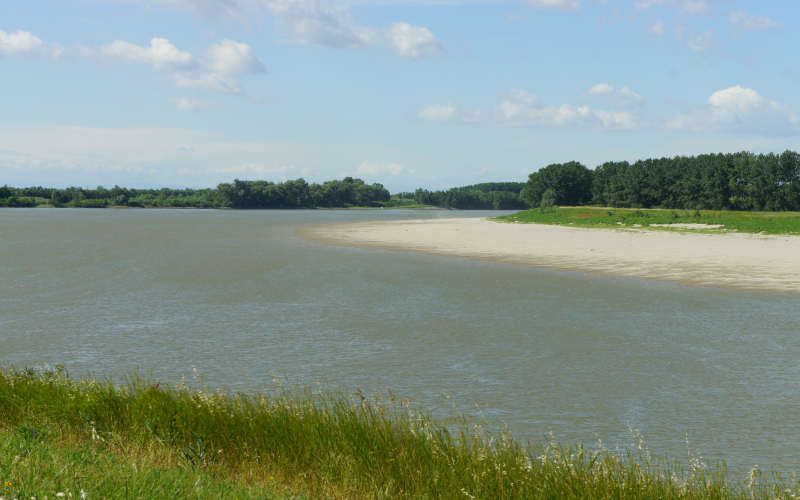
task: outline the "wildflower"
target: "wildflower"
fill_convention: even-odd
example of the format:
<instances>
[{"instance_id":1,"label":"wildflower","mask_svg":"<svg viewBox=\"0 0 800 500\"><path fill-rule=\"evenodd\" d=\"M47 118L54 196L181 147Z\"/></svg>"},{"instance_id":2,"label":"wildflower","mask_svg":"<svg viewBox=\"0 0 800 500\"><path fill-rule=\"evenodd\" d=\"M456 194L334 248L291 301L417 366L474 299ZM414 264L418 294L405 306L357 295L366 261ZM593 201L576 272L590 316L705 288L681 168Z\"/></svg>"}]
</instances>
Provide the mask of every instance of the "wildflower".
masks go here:
<instances>
[{"instance_id":1,"label":"wildflower","mask_svg":"<svg viewBox=\"0 0 800 500\"><path fill-rule=\"evenodd\" d=\"M64 497L66 496L64 492L57 492L55 496L58 497Z\"/></svg>"},{"instance_id":2,"label":"wildflower","mask_svg":"<svg viewBox=\"0 0 800 500\"><path fill-rule=\"evenodd\" d=\"M82 500L86 500L88 496L87 492L82 489L81 489L80 493L80 497Z\"/></svg>"}]
</instances>

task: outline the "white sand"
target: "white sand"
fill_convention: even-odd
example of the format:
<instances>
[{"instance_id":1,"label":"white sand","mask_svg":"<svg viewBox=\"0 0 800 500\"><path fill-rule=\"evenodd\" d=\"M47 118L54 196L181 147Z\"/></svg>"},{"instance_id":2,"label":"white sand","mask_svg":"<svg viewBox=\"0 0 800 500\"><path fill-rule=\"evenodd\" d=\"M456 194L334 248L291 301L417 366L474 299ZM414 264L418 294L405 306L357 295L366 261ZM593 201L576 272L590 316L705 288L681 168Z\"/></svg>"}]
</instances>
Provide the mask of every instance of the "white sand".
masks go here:
<instances>
[{"instance_id":1,"label":"white sand","mask_svg":"<svg viewBox=\"0 0 800 500\"><path fill-rule=\"evenodd\" d=\"M396 249L611 275L657 279L685 284L747 289L800 292L800 236L770 236L746 234L704 234L649 230L591 229L531 224L500 223L478 218L436 219L361 223L317 226L304 232L310 238L329 243L350 246Z\"/></svg>"}]
</instances>

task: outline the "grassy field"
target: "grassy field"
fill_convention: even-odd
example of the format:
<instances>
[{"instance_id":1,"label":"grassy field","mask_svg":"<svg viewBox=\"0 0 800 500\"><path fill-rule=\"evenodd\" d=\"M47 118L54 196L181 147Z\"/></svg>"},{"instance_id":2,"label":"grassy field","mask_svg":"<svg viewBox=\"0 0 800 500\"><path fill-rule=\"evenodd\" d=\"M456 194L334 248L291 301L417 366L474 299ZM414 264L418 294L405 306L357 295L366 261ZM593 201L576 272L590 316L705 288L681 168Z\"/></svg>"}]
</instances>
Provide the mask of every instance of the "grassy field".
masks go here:
<instances>
[{"instance_id":1,"label":"grassy field","mask_svg":"<svg viewBox=\"0 0 800 500\"><path fill-rule=\"evenodd\" d=\"M724 467L706 465L695 456L682 468L676 461L653 459L642 441L637 439L624 457L602 449L566 448L553 443L539 446L522 445L507 434L489 435L481 426L460 417L447 425L432 420L389 393L372 398L357 392L347 397L319 396L301 390L251 395L214 393L133 380L122 386L90 380L75 381L62 372L0 370L0 498L15 498L408 498L796 498L800 484L762 476L756 470L736 484L726 481Z\"/></svg>"},{"instance_id":2,"label":"grassy field","mask_svg":"<svg viewBox=\"0 0 800 500\"><path fill-rule=\"evenodd\" d=\"M596 207L554 207L549 209L534 209L496 218L505 222L568 225L579 227L602 227L609 228L632 227L647 227L651 229L674 230L687 230L679 227L659 227L653 225L686 224L701 224L721 227L698 229L704 232L731 232L775 234L800 234L800 212L765 212L649 209L600 208Z\"/></svg>"}]
</instances>

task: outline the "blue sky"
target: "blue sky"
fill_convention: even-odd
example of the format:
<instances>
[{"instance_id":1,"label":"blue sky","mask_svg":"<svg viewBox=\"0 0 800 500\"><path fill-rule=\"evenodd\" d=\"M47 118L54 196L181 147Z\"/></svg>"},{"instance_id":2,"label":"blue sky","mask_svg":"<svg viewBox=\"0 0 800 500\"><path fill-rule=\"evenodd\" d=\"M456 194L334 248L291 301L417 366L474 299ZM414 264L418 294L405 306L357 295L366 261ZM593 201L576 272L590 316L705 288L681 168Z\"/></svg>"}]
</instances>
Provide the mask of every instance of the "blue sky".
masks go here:
<instances>
[{"instance_id":1,"label":"blue sky","mask_svg":"<svg viewBox=\"0 0 800 500\"><path fill-rule=\"evenodd\" d=\"M228 0L74 0L70 2L29 0L4 2L0 8L0 183L9 185L170 187L208 187L234 178L280 180L301 177L313 182L350 175L385 184L392 192L420 187L439 188L487 181L524 180L530 172L554 162L578 160L593 168L604 161L724 151L777 152L800 148L800 63L798 59L800 7L795 1L687 0Z\"/></svg>"}]
</instances>

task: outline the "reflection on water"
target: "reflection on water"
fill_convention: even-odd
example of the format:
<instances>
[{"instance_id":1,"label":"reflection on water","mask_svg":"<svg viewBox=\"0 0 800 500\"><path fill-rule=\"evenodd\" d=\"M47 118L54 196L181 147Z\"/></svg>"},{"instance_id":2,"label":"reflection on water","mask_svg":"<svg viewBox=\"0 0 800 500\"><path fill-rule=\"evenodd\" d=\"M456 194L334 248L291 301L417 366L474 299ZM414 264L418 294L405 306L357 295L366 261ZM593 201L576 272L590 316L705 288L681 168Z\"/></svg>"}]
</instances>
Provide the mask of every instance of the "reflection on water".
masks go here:
<instances>
[{"instance_id":1,"label":"reflection on water","mask_svg":"<svg viewBox=\"0 0 800 500\"><path fill-rule=\"evenodd\" d=\"M18 367L62 363L75 375L115 376L137 369L163 381L190 380L195 365L210 384L248 391L270 385L274 374L296 383L351 391L356 385L369 392L388 388L442 415L452 415L448 395L460 406L495 423L507 422L518 437L539 441L550 430L562 442L602 440L612 446L631 442L628 427L641 429L653 451L685 457L687 433L693 450L709 459L724 458L735 471L754 465L788 471L800 469L800 351L799 296L686 287L643 280L610 278L399 252L330 247L298 238L295 228L307 224L398 218L464 216L462 211L260 211L0 209L0 362Z\"/></svg>"}]
</instances>

